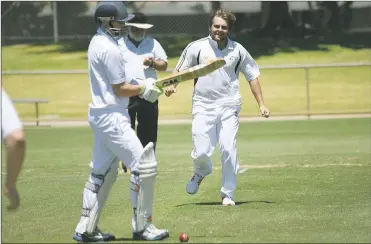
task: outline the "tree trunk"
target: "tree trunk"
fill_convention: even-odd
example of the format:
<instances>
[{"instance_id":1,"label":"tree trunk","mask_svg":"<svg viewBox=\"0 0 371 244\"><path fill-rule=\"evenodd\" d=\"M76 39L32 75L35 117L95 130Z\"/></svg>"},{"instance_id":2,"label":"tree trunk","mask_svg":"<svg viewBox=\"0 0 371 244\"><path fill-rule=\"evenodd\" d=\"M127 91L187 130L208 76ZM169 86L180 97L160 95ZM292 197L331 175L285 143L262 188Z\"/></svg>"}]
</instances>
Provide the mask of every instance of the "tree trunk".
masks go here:
<instances>
[{"instance_id":1,"label":"tree trunk","mask_svg":"<svg viewBox=\"0 0 371 244\"><path fill-rule=\"evenodd\" d=\"M127 7L131 7L132 8L134 12L139 12L144 8L147 3L148 2L133 2L127 1L129 2L125 2L125 4Z\"/></svg>"},{"instance_id":2,"label":"tree trunk","mask_svg":"<svg viewBox=\"0 0 371 244\"><path fill-rule=\"evenodd\" d=\"M270 5L269 3L271 2L263 1L261 3L261 23L260 27L263 28L267 25L269 17L270 11Z\"/></svg>"},{"instance_id":3,"label":"tree trunk","mask_svg":"<svg viewBox=\"0 0 371 244\"><path fill-rule=\"evenodd\" d=\"M323 9L322 27L326 29L331 31L335 31L338 29L339 25L339 17L340 9L337 3L338 2L331 1L327 2L325 1L324 1L316 3Z\"/></svg>"},{"instance_id":4,"label":"tree trunk","mask_svg":"<svg viewBox=\"0 0 371 244\"><path fill-rule=\"evenodd\" d=\"M220 1L212 1L211 4L211 8L213 13L219 9L221 8L221 4Z\"/></svg>"},{"instance_id":5,"label":"tree trunk","mask_svg":"<svg viewBox=\"0 0 371 244\"><path fill-rule=\"evenodd\" d=\"M286 33L292 34L296 27L289 11L288 5L288 1L283 1L275 2L271 1L269 2L262 2L262 25L265 33L269 35L282 33L283 29Z\"/></svg>"},{"instance_id":6,"label":"tree trunk","mask_svg":"<svg viewBox=\"0 0 371 244\"><path fill-rule=\"evenodd\" d=\"M319 16L317 11L316 11L312 5L312 2L311 1L307 1L310 13L311 23L310 23L313 27L317 29L321 29L321 23L320 16Z\"/></svg>"}]
</instances>

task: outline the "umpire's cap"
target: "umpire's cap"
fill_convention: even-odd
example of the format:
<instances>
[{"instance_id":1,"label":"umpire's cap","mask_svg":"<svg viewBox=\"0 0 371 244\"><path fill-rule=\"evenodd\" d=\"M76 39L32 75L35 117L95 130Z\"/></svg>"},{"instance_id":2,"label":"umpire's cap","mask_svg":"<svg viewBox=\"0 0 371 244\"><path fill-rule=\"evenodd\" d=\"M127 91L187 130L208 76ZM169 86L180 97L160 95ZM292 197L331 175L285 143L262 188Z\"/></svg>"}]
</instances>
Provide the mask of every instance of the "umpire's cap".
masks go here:
<instances>
[{"instance_id":1,"label":"umpire's cap","mask_svg":"<svg viewBox=\"0 0 371 244\"><path fill-rule=\"evenodd\" d=\"M103 19L121 22L125 22L130 20L135 17L134 16L133 14L128 14L125 4L121 1L102 1L98 3L96 7L94 17L95 21L98 21L98 19Z\"/></svg>"},{"instance_id":2,"label":"umpire's cap","mask_svg":"<svg viewBox=\"0 0 371 244\"><path fill-rule=\"evenodd\" d=\"M146 15L140 12L136 12L133 14L136 16L129 21L128 21L126 25L129 26L131 26L142 29L148 29L154 26L152 24L148 24L148 19Z\"/></svg>"}]
</instances>

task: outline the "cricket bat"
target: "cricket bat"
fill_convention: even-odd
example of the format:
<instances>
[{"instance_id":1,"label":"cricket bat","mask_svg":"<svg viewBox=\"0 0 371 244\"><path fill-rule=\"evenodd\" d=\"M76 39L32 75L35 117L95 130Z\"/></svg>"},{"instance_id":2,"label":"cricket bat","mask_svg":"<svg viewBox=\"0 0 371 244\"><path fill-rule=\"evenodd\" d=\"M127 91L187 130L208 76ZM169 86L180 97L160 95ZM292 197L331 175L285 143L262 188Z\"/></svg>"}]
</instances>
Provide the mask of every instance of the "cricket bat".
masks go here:
<instances>
[{"instance_id":1,"label":"cricket bat","mask_svg":"<svg viewBox=\"0 0 371 244\"><path fill-rule=\"evenodd\" d=\"M173 74L157 80L155 83L156 87L163 88L172 85L177 84L203 76L208 74L218 69L224 65L226 63L224 59L218 58L219 59L214 59L207 62L208 63L200 64L182 71L178 73Z\"/></svg>"}]
</instances>

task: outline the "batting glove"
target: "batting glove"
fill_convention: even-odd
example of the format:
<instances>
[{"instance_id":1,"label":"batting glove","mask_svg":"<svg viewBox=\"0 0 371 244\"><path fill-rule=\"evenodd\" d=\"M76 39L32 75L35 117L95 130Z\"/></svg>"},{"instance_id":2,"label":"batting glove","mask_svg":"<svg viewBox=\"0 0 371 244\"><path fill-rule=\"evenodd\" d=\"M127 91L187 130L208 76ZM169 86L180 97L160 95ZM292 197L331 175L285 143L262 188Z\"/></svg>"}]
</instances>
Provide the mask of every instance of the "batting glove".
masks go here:
<instances>
[{"instance_id":1,"label":"batting glove","mask_svg":"<svg viewBox=\"0 0 371 244\"><path fill-rule=\"evenodd\" d=\"M139 97L144 99L152 103L154 103L163 92L164 91L160 88L154 85L155 80L151 78L149 78L144 81L141 88L141 93L140 91Z\"/></svg>"}]
</instances>

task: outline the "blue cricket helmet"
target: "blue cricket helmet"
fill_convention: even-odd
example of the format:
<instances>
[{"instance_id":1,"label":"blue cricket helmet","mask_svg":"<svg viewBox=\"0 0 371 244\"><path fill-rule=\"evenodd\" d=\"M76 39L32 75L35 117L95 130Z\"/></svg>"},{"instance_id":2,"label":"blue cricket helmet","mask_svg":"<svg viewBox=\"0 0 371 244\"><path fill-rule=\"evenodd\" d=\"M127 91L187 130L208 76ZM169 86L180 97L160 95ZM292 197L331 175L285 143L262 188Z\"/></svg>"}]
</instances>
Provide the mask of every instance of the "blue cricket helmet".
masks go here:
<instances>
[{"instance_id":1,"label":"blue cricket helmet","mask_svg":"<svg viewBox=\"0 0 371 244\"><path fill-rule=\"evenodd\" d=\"M126 22L134 18L134 14L128 14L127 9L125 5L122 1L102 1L97 4L95 11L94 17L95 21L102 20L111 21Z\"/></svg>"}]
</instances>

